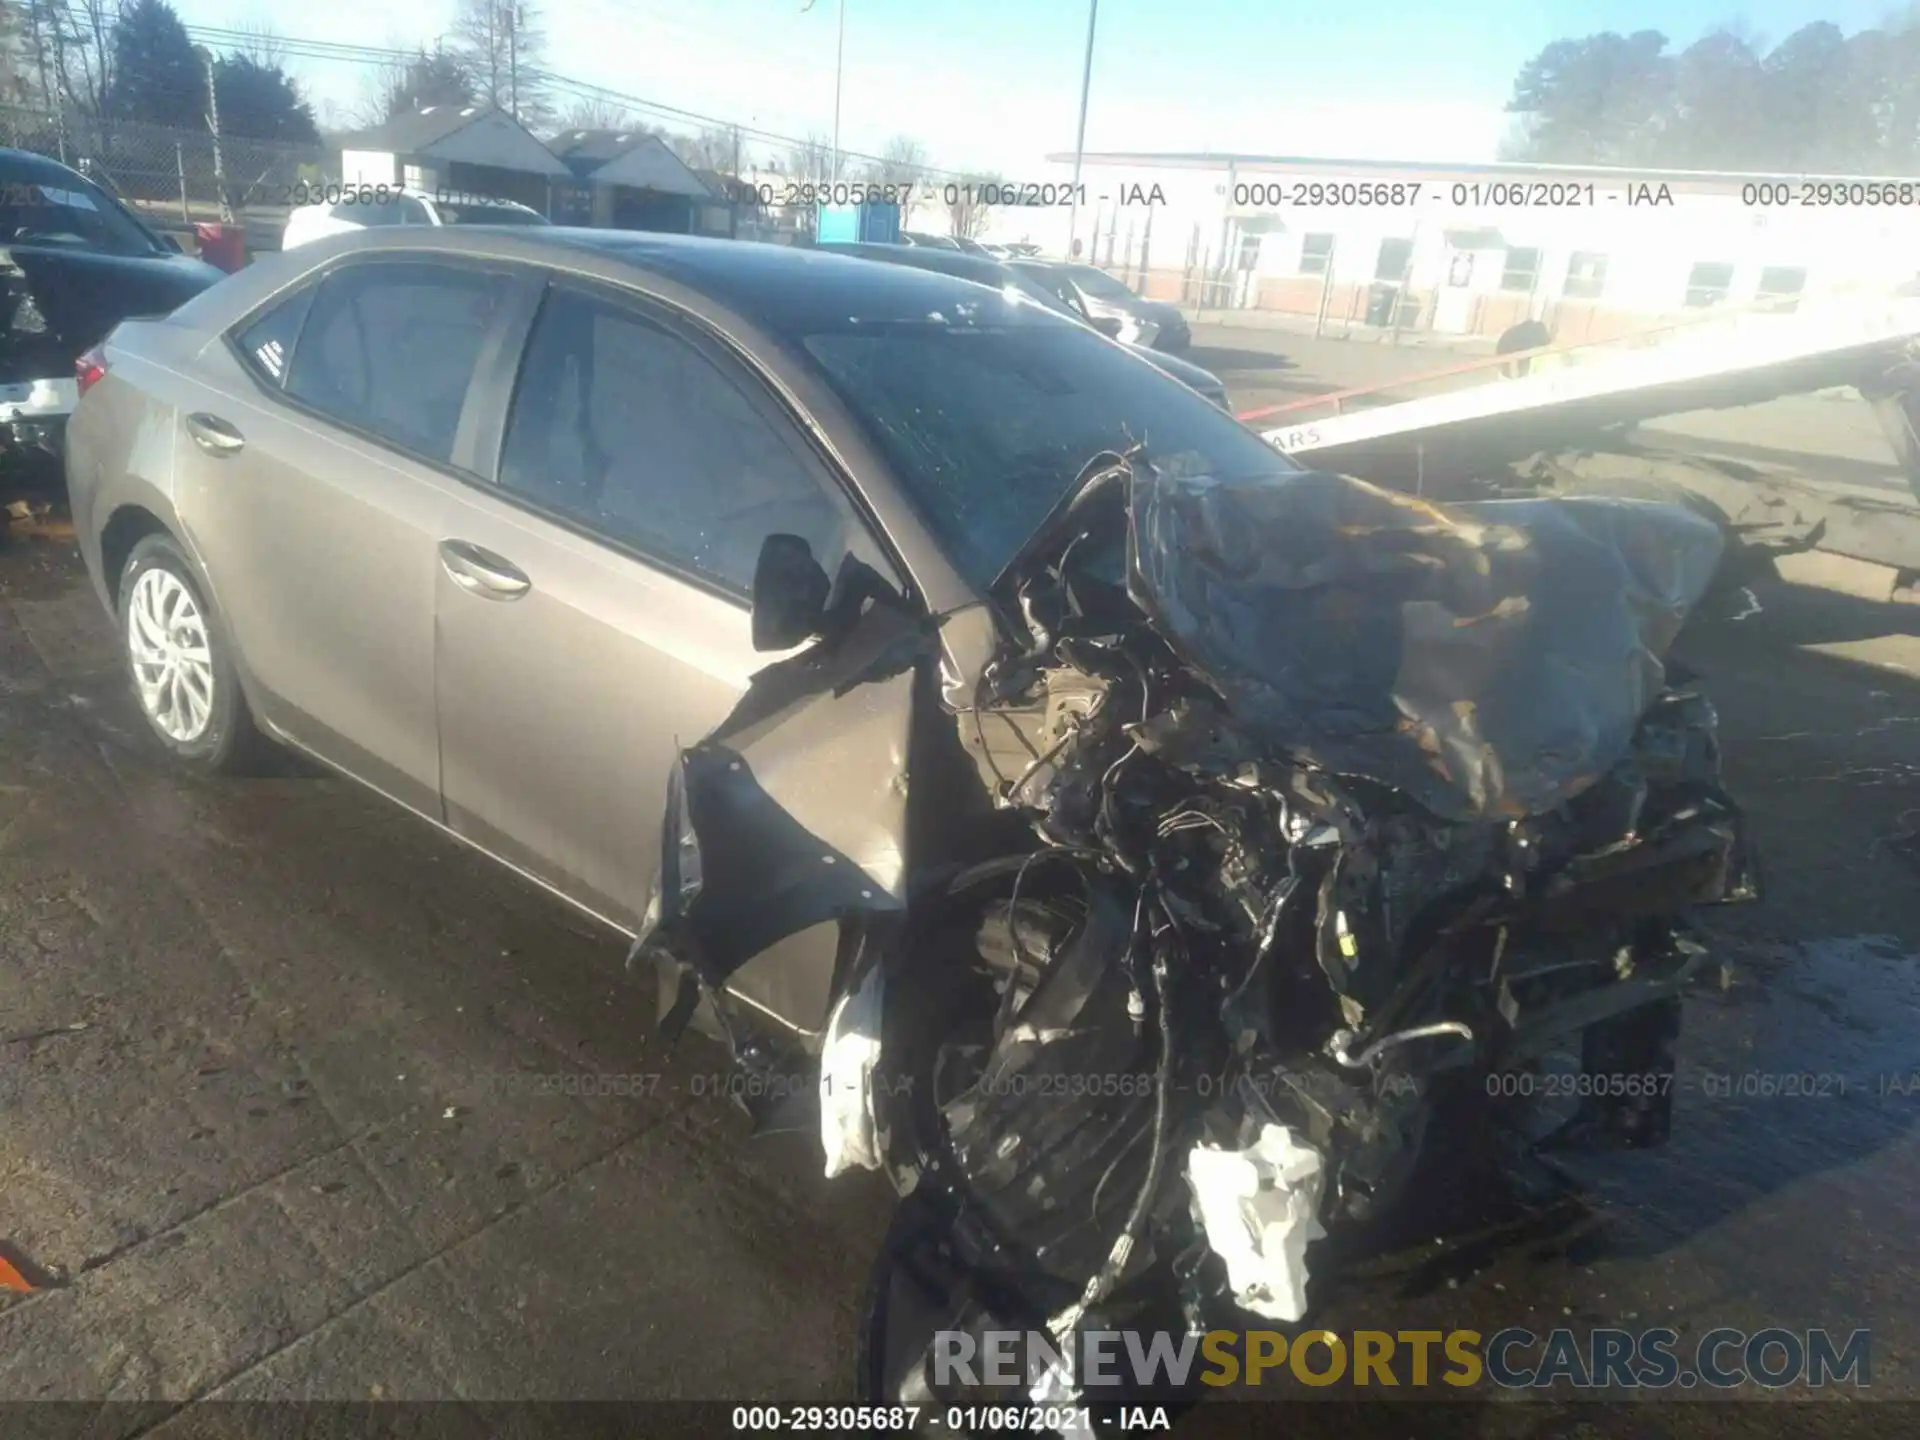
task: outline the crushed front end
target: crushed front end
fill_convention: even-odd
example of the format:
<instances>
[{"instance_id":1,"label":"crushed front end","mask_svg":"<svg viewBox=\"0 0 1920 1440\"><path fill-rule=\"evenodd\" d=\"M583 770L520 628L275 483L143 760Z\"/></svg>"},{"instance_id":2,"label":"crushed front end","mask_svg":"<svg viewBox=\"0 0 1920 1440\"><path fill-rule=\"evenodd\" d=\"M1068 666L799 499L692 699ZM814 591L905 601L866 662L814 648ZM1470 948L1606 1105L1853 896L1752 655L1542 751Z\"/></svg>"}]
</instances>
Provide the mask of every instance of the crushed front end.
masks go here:
<instances>
[{"instance_id":1,"label":"crushed front end","mask_svg":"<svg viewBox=\"0 0 1920 1440\"><path fill-rule=\"evenodd\" d=\"M680 1019L704 996L746 1064L765 1049L726 990L750 952L805 924L838 923L830 1012L812 1051L827 1172L881 1167L903 1197L876 1279L861 1382L875 1401L1051 1400L1080 1394L1071 1364L958 1393L935 1352L990 1330L1040 1334L1069 1358L1082 1330L1207 1329L1240 1313L1288 1324L1306 1317L1322 1242L1405 1214L1421 1168L1464 1144L1458 1126L1484 1124L1518 1158L1569 1145L1648 1146L1665 1137L1681 994L1706 957L1690 913L1756 893L1742 813L1722 788L1713 707L1661 659L1720 559L1718 529L1681 507L1604 497L1438 507L1329 473L1235 480L1186 473L1138 453L1098 456L995 585L999 640L975 673L961 673L935 622L870 589L813 655L775 666L719 737L690 752L663 837L662 903L639 946L677 972ZM916 686L909 846L891 848L875 801L830 823L820 796L777 786L846 733L837 721L794 748L821 705ZM1576 1100L1561 1112L1521 1104L1488 1078L1553 1065L1609 1080L1554 1088ZM934 774L949 751L994 823L981 823ZM756 809L728 796L750 782L772 800ZM754 874L775 886L751 907Z\"/></svg>"},{"instance_id":2,"label":"crushed front end","mask_svg":"<svg viewBox=\"0 0 1920 1440\"><path fill-rule=\"evenodd\" d=\"M1111 456L1084 479L1069 520L1006 578L1025 642L1003 651L960 731L974 734L1000 802L1030 819L1035 846L964 871L908 921L884 1055L894 1070L891 1171L908 1199L883 1279L868 1377L877 1394L951 1399L932 1363L934 1332L1040 1331L1071 1358L1078 1329L1207 1329L1240 1311L1283 1323L1305 1318L1316 1244L1331 1233L1389 1220L1408 1204L1410 1182L1476 1110L1518 1157L1569 1144L1650 1145L1666 1135L1681 992L1706 955L1687 920L1695 907L1752 897L1756 885L1740 812L1721 786L1714 711L1699 690L1668 677L1659 658L1714 572L1720 541L1711 526L1677 507L1613 500L1435 507L1331 474L1238 485ZM1558 1114L1500 1101L1490 1076L1568 1063L1608 1082L1554 1087L1579 1101ZM995 756L983 715L1025 726L1025 740ZM1073 1394L1073 1378L1053 1373L999 1397Z\"/></svg>"}]
</instances>

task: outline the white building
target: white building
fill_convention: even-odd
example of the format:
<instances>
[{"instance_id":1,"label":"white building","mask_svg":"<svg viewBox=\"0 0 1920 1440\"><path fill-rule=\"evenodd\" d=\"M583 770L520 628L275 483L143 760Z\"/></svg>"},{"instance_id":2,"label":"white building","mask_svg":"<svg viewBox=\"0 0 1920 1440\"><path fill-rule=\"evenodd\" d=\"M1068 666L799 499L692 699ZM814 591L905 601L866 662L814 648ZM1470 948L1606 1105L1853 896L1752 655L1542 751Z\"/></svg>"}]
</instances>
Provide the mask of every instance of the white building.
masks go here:
<instances>
[{"instance_id":1,"label":"white building","mask_svg":"<svg viewBox=\"0 0 1920 1440\"><path fill-rule=\"evenodd\" d=\"M1798 295L1888 289L1920 276L1920 181L1857 177L1791 177L1494 164L1451 165L1226 154L1087 154L1074 235L1082 256L1117 272L1149 296L1205 306L1280 312L1338 329L1363 324L1496 336L1523 319L1543 320L1560 343L1613 338L1720 306L1791 305ZM1070 211L1063 178L1049 205L998 210L989 238L1030 238L1064 255ZM1052 156L1065 178L1072 157Z\"/></svg>"},{"instance_id":2,"label":"white building","mask_svg":"<svg viewBox=\"0 0 1920 1440\"><path fill-rule=\"evenodd\" d=\"M349 185L400 186L426 193L452 192L515 200L547 214L551 207L554 186L572 181L570 169L517 120L495 107L439 105L396 115L376 127L336 138L341 181Z\"/></svg>"}]
</instances>

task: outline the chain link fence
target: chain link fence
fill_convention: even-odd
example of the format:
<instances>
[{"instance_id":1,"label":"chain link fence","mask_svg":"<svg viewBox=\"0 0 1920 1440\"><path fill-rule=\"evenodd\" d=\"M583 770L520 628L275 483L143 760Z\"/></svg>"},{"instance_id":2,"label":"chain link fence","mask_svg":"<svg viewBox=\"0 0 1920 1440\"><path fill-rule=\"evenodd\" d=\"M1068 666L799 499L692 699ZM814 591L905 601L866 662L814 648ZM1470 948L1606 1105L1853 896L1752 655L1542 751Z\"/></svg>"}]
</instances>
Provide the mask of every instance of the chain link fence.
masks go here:
<instances>
[{"instance_id":1,"label":"chain link fence","mask_svg":"<svg viewBox=\"0 0 1920 1440\"><path fill-rule=\"evenodd\" d=\"M223 206L236 219L285 214L296 185L329 180L327 155L323 148L171 128L79 114L0 106L0 144L49 156L76 169L160 223L219 220Z\"/></svg>"}]
</instances>

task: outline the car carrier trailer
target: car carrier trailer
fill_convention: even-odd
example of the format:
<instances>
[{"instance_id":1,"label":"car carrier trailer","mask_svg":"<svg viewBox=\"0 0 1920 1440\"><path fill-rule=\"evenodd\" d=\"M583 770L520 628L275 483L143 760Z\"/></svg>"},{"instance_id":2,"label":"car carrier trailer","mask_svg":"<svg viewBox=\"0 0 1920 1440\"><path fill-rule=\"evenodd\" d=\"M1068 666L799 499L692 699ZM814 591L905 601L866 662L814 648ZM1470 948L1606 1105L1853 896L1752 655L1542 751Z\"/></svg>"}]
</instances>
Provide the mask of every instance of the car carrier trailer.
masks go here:
<instances>
[{"instance_id":1,"label":"car carrier trailer","mask_svg":"<svg viewBox=\"0 0 1920 1440\"><path fill-rule=\"evenodd\" d=\"M1409 385L1407 380L1326 395L1242 414L1272 443L1301 462L1442 500L1558 490L1684 497L1722 522L1746 560L1817 548L1893 569L1895 593L1912 599L1920 569L1920 293L1805 301L1796 310L1746 310L1606 344L1544 347L1473 361L1413 379L1454 381L1455 389L1395 403L1372 403ZM1715 456L1712 444L1633 428L1662 417L1737 406L1849 387L1871 406L1909 495L1892 483L1884 495L1831 484L1784 452L1778 464Z\"/></svg>"}]
</instances>

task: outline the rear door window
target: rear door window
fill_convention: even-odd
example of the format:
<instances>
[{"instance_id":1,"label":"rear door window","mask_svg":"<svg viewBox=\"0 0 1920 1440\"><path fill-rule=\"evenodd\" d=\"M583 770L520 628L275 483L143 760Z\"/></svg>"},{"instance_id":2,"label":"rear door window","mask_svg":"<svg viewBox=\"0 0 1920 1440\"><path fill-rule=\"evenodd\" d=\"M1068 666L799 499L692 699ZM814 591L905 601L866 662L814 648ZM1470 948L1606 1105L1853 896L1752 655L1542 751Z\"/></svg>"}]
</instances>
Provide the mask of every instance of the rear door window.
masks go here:
<instances>
[{"instance_id":1,"label":"rear door window","mask_svg":"<svg viewBox=\"0 0 1920 1440\"><path fill-rule=\"evenodd\" d=\"M437 463L450 460L461 414L488 330L509 293L511 282L503 276L418 259L352 264L325 278L314 297L285 383L286 392L325 414Z\"/></svg>"},{"instance_id":2,"label":"rear door window","mask_svg":"<svg viewBox=\"0 0 1920 1440\"><path fill-rule=\"evenodd\" d=\"M614 540L745 595L764 537L775 532L802 535L831 573L859 533L858 523L828 477L803 458L795 435L787 433L699 348L661 323L609 301L558 288L549 293L528 344L506 432L499 477L506 489Z\"/></svg>"}]
</instances>

